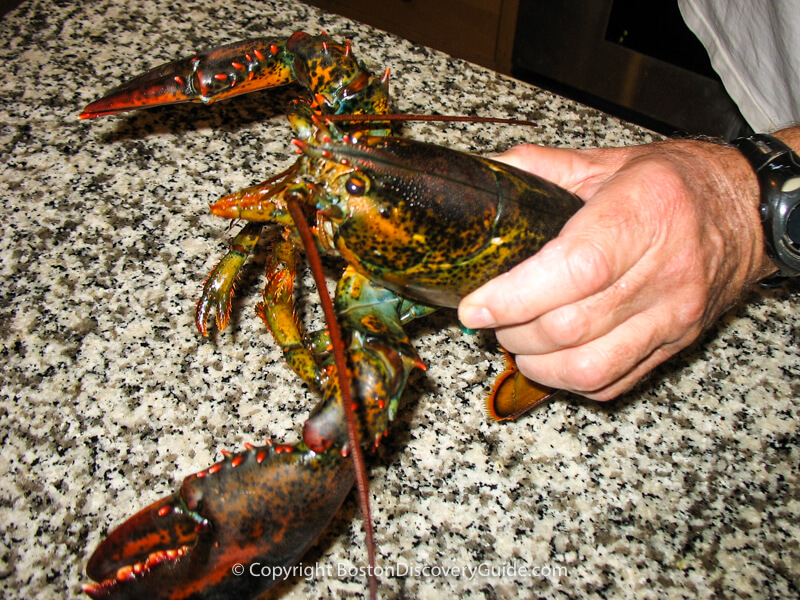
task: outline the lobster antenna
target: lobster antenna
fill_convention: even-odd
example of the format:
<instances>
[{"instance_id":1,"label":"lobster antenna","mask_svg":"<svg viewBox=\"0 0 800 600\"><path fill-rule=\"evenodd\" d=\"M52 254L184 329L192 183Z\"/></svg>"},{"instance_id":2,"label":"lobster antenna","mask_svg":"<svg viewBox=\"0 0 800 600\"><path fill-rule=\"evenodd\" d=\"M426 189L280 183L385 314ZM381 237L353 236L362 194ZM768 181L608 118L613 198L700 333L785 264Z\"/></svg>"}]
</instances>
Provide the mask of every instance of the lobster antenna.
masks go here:
<instances>
[{"instance_id":1,"label":"lobster antenna","mask_svg":"<svg viewBox=\"0 0 800 600\"><path fill-rule=\"evenodd\" d=\"M536 122L516 119L473 116L443 115L386 114L377 115L369 114L337 114L335 115L325 115L324 120L331 122L345 122L354 123L396 121L454 122L487 123L519 125L533 127L538 126Z\"/></svg>"},{"instance_id":2,"label":"lobster antenna","mask_svg":"<svg viewBox=\"0 0 800 600\"><path fill-rule=\"evenodd\" d=\"M327 286L321 260L310 228L295 195L285 194L288 208L302 241L317 288L330 337L346 419L349 445L354 467L357 489L364 527L368 554L370 600L377 600L377 586L375 548L373 525L371 515L368 484L363 452L358 439L350 381L341 332L331 299L327 291Z\"/></svg>"}]
</instances>

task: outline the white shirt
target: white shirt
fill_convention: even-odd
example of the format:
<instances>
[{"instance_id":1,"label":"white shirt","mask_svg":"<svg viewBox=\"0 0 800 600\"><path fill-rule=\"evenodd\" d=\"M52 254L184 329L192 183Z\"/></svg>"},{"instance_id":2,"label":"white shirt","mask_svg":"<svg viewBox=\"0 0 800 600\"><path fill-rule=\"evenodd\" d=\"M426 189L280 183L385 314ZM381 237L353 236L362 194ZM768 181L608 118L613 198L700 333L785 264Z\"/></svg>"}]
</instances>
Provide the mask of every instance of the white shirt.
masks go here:
<instances>
[{"instance_id":1,"label":"white shirt","mask_svg":"<svg viewBox=\"0 0 800 600\"><path fill-rule=\"evenodd\" d=\"M743 116L756 132L767 132L800 122L800 0L678 0L682 15L687 24L707 49L712 65L720 77L728 93L738 106Z\"/></svg>"}]
</instances>

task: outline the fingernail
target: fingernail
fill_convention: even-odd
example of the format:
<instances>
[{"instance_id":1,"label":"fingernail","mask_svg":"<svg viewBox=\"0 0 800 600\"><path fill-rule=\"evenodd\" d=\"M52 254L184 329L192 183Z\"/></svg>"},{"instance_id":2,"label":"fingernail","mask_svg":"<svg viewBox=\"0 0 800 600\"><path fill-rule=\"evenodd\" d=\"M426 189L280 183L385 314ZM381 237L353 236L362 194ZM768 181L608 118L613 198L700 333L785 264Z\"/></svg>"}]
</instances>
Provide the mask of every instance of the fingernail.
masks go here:
<instances>
[{"instance_id":1,"label":"fingernail","mask_svg":"<svg viewBox=\"0 0 800 600\"><path fill-rule=\"evenodd\" d=\"M494 320L490 312L487 308L479 306L470 306L461 311L460 318L462 324L467 328L474 329L488 328L494 326Z\"/></svg>"}]
</instances>

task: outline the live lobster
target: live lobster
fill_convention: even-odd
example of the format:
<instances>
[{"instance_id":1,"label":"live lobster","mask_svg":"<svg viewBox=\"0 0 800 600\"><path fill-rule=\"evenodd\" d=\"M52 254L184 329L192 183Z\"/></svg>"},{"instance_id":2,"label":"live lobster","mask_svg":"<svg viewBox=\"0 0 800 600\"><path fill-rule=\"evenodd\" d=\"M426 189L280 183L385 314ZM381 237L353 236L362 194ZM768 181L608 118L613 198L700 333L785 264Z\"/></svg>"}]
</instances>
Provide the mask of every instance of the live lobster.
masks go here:
<instances>
[{"instance_id":1,"label":"live lobster","mask_svg":"<svg viewBox=\"0 0 800 600\"><path fill-rule=\"evenodd\" d=\"M556 234L583 203L576 196L539 178L493 161L390 135L388 73L379 79L353 58L349 43L339 44L327 36L298 32L287 38L260 38L234 43L156 68L115 89L83 110L82 119L177 102L210 102L258 89L298 82L311 94L308 101L295 101L289 116L300 158L290 169L267 181L220 199L210 208L215 215L247 222L206 281L196 310L196 325L205 336L212 314L221 330L228 324L233 283L270 223L283 229L268 258L264 302L256 309L282 348L288 364L323 398L303 427L303 442L292 445L251 446L184 480L178 492L146 508L114 530L88 560L87 575L97 582L83 586L91 598L254 598L273 583L263 568L294 565L319 535L348 494L364 464L349 458L362 447L377 446L394 416L408 376L415 367L424 368L402 326L443 306L454 307L462 296L531 255ZM326 330L307 334L295 318L293 291L297 254L303 247L312 259L318 252L341 256L348 264L336 288L333 319ZM515 416L546 395L546 390L521 406L499 407L500 416ZM247 567L259 563L261 571L253 575ZM235 564L244 565L244 575L231 570ZM378 115L359 122L355 115ZM342 347L334 338L341 327Z\"/></svg>"}]
</instances>

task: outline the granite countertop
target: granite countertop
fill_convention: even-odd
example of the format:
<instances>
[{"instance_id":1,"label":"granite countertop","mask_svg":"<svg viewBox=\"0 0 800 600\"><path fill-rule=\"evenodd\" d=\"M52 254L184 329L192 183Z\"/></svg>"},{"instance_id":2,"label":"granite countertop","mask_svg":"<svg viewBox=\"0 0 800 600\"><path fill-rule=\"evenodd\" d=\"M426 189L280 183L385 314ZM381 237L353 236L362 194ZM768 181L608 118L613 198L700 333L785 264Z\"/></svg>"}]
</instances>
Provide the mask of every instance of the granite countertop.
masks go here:
<instances>
[{"instance_id":1,"label":"granite countertop","mask_svg":"<svg viewBox=\"0 0 800 600\"><path fill-rule=\"evenodd\" d=\"M259 94L212 106L181 106L79 123L79 109L125 78L197 49L258 35L288 35L299 27L353 40L354 52L377 73L389 66L398 111L521 117L537 121L538 127L420 124L407 127L411 136L489 155L524 141L571 147L619 145L651 141L655 135L557 96L291 0L77 2L28 0L0 22L0 197L2 201L0 328L3 367L0 379L0 588L5 598L77 598L87 557L104 534L138 509L173 491L181 478L220 460L219 451L268 438L290 442L316 400L288 369L254 311L261 279L259 263L242 280L230 330L204 340L193 328L193 305L208 271L226 248L229 224L209 215L206 203L285 168L294 158L284 114L291 91ZM413 325L411 334L429 370L413 376L386 444L369 461L379 563L385 568L415 567L424 573L381 577L382 598L783 598L800 595L800 458L798 360L800 319L795 288L750 292L703 340L656 371L638 390L606 405L566 396L515 424L495 424L484 416L482 399L502 364L491 335L464 335L450 310ZM363 538L356 502L351 498L304 562L335 568L364 564ZM364 595L363 578L334 575L291 578L269 598L344 598ZM447 568L480 569L474 577L445 573ZM520 569L546 569L544 577L520 576Z\"/></svg>"}]
</instances>

